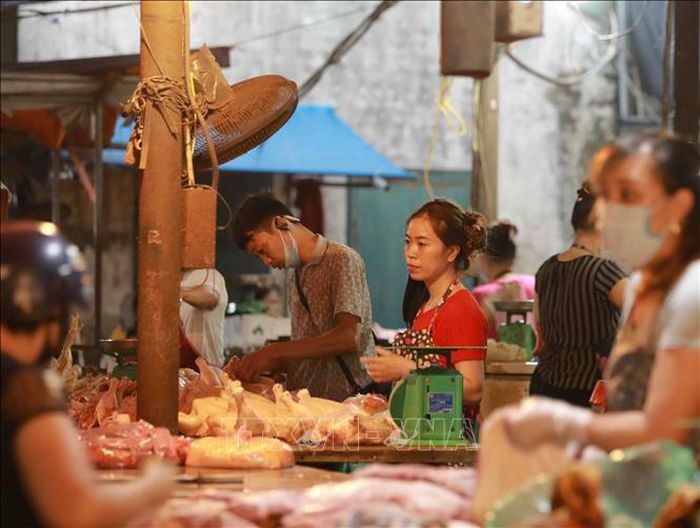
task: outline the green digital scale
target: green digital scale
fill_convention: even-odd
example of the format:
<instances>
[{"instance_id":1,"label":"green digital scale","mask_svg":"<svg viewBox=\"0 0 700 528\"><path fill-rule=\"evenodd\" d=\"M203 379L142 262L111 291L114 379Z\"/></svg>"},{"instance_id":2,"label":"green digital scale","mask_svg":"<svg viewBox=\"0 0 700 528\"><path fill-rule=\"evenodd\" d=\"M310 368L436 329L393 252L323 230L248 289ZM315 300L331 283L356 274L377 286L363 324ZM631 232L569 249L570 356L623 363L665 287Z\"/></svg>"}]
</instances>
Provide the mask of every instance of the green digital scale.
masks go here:
<instances>
[{"instance_id":1,"label":"green digital scale","mask_svg":"<svg viewBox=\"0 0 700 528\"><path fill-rule=\"evenodd\" d=\"M533 353L536 346L536 335L534 330L531 325L527 323L527 314L532 312L534 307L534 301L529 300L527 301L497 301L493 303L495 309L506 313L506 322L500 325L498 328L499 341L519 346L527 351L528 360L532 359ZM513 320L514 315L523 318L520 320Z\"/></svg>"},{"instance_id":2,"label":"green digital scale","mask_svg":"<svg viewBox=\"0 0 700 528\"><path fill-rule=\"evenodd\" d=\"M415 359L427 354L437 354L445 357L447 361L447 368L432 366L414 369L404 380L397 383L390 396L389 405L392 418L403 433L402 441L411 446L445 447L452 446L466 446L469 442L465 438L463 430L463 376L452 367L451 354L454 350L474 349L485 350L485 347L396 347L392 350L411 350Z\"/></svg>"}]
</instances>

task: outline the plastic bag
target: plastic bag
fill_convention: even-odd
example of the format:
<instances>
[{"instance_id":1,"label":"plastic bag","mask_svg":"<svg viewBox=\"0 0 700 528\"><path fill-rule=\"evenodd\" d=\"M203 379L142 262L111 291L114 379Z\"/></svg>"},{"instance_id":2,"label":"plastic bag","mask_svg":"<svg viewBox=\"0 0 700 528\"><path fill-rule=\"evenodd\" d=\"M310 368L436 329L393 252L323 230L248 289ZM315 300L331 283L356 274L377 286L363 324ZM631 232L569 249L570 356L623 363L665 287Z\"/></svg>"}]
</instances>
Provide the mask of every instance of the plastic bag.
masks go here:
<instances>
[{"instance_id":1,"label":"plastic bag","mask_svg":"<svg viewBox=\"0 0 700 528\"><path fill-rule=\"evenodd\" d=\"M693 455L690 449L670 442L662 442L635 447L625 450L615 450L606 458L584 464L599 468L602 474L602 495L600 499L607 525L622 528L640 528L652 526L654 521L674 491L684 485L694 483L696 478ZM485 528L492 528L526 524L551 513L551 500L555 475L547 475L503 499L485 517Z\"/></svg>"},{"instance_id":2,"label":"plastic bag","mask_svg":"<svg viewBox=\"0 0 700 528\"><path fill-rule=\"evenodd\" d=\"M223 105L230 97L231 91L228 82L214 56L207 46L203 45L198 51L191 55L191 70L195 80L196 91L203 94L205 96L209 110L212 111L217 109Z\"/></svg>"}]
</instances>

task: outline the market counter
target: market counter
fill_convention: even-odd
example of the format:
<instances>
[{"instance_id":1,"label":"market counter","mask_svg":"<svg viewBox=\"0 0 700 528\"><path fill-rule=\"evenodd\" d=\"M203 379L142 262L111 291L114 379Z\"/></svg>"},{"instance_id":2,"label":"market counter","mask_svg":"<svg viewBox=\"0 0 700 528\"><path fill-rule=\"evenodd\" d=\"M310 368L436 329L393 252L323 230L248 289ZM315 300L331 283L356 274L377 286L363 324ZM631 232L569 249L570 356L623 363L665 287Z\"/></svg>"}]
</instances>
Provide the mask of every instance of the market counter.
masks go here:
<instances>
[{"instance_id":1,"label":"market counter","mask_svg":"<svg viewBox=\"0 0 700 528\"><path fill-rule=\"evenodd\" d=\"M278 470L240 470L196 468L189 467L181 468L176 477L176 494L185 494L196 491L211 490L241 491L246 492L275 489L305 489L321 483L344 481L349 477L345 474L297 465L292 467ZM133 480L141 473L137 470L120 469L122 470L98 470L98 483L106 484Z\"/></svg>"},{"instance_id":2,"label":"market counter","mask_svg":"<svg viewBox=\"0 0 700 528\"><path fill-rule=\"evenodd\" d=\"M297 463L413 463L474 465L478 451L478 445L470 445L459 447L415 447L407 448L392 446L369 446L360 445L341 448L331 446L318 448L294 447L294 452Z\"/></svg>"}]
</instances>

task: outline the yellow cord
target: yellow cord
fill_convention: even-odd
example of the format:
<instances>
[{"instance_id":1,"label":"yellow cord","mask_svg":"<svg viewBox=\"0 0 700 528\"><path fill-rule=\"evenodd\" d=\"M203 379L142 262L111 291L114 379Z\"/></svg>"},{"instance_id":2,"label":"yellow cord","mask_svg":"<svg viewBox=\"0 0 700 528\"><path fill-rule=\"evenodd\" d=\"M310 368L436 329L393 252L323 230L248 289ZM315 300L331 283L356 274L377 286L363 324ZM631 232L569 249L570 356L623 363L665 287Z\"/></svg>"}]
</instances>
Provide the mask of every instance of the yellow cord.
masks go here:
<instances>
[{"instance_id":1,"label":"yellow cord","mask_svg":"<svg viewBox=\"0 0 700 528\"><path fill-rule=\"evenodd\" d=\"M462 115L454 108L450 95L450 90L452 81L446 77L441 77L437 100L434 115L432 130L427 149L423 169L423 180L426 192L431 200L435 200L435 195L430 175L430 170L439 138L441 118L445 120L446 128L459 137L462 137L468 134L468 127L466 122Z\"/></svg>"}]
</instances>

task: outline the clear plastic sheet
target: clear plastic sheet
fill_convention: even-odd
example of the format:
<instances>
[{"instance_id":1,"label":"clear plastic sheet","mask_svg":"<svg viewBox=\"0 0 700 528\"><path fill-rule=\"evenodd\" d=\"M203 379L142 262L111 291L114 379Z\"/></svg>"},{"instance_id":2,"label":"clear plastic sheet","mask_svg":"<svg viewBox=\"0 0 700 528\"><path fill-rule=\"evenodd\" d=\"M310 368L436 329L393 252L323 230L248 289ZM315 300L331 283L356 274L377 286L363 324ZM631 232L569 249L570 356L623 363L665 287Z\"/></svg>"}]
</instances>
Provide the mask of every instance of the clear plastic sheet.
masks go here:
<instances>
[{"instance_id":1,"label":"clear plastic sheet","mask_svg":"<svg viewBox=\"0 0 700 528\"><path fill-rule=\"evenodd\" d=\"M618 528L645 528L653 525L656 518L674 491L686 484L699 484L691 449L668 442L661 442L612 452L608 457L584 464L601 470L602 495L600 501L604 513L606 525ZM551 500L555 476L548 475L537 480L500 501L486 517L485 528L517 526L541 526L535 522L551 513Z\"/></svg>"}]
</instances>

